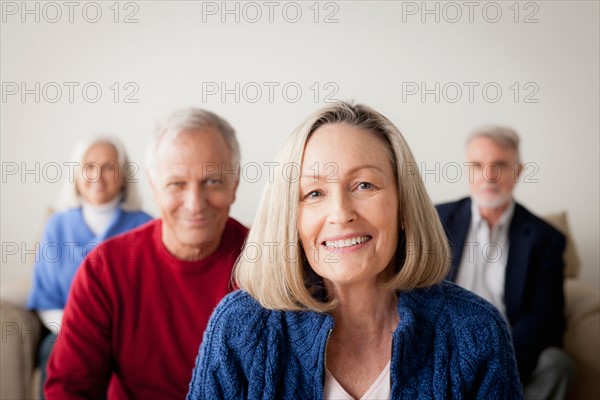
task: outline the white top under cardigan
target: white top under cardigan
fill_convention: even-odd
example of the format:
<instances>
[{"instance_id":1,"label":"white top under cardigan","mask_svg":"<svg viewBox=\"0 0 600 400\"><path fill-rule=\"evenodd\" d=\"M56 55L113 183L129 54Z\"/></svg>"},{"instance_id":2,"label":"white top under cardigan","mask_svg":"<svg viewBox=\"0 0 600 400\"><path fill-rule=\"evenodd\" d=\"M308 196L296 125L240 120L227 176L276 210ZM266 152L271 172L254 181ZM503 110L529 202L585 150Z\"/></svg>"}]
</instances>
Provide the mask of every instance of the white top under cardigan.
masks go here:
<instances>
[{"instance_id":1,"label":"white top under cardigan","mask_svg":"<svg viewBox=\"0 0 600 400\"><path fill-rule=\"evenodd\" d=\"M360 400L373 400L390 399L391 391L390 360L368 390L364 393ZM346 391L335 378L328 369L326 369L324 393L324 400L355 400Z\"/></svg>"}]
</instances>

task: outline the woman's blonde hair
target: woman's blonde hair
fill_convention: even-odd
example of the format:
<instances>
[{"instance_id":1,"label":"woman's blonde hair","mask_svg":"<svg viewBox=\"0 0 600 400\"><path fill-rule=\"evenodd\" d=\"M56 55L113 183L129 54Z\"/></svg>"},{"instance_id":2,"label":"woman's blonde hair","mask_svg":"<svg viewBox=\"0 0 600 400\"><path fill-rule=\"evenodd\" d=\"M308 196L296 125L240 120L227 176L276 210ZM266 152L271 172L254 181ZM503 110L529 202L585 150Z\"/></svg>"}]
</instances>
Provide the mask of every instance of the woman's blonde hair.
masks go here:
<instances>
[{"instance_id":1,"label":"woman's blonde hair","mask_svg":"<svg viewBox=\"0 0 600 400\"><path fill-rule=\"evenodd\" d=\"M75 165L75 173L80 175L84 164L84 159L86 154L90 148L97 144L107 144L113 147L116 152L118 164L124 179L122 188L120 193L121 195L120 208L126 211L140 211L142 202L137 187L137 178L127 173L129 168L134 166L133 173L139 171L139 167L129 161L128 155L121 141L116 137L105 135L101 135L94 138L82 141L77 144L74 149L71 156L71 164ZM79 191L77 187L77 180L73 177L64 184L58 200L57 210L62 210L70 208L76 208L81 206L81 199Z\"/></svg>"},{"instance_id":2,"label":"woman's blonde hair","mask_svg":"<svg viewBox=\"0 0 600 400\"><path fill-rule=\"evenodd\" d=\"M332 310L337 304L335 299L326 300L317 294L323 290L323 282L312 270L299 240L298 226L299 184L300 168L306 144L312 133L322 126L329 124L346 124L372 133L385 144L397 181L399 204L398 221L399 233L396 272L390 280L384 284L385 289L393 291L403 291L437 284L446 277L450 264L450 252L448 242L437 213L428 195L409 147L401 134L391 121L368 106L343 102L324 107L310 116L292 132L279 152L272 181L267 182L255 219L241 255L236 263L234 275L238 287L245 290L265 308L281 310L310 310L325 312Z\"/></svg>"}]
</instances>

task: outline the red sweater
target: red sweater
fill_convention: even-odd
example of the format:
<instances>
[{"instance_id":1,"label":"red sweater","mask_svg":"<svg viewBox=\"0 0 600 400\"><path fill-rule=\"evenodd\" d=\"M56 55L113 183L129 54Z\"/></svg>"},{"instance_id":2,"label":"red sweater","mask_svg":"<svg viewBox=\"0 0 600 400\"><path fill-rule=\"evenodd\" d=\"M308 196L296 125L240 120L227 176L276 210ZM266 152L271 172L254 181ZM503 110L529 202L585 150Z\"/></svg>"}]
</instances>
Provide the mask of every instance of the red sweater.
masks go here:
<instances>
[{"instance_id":1,"label":"red sweater","mask_svg":"<svg viewBox=\"0 0 600 400\"><path fill-rule=\"evenodd\" d=\"M214 307L232 289L230 283L232 267L242 247L247 231L241 224L229 218L220 245L216 252L201 261L181 261L168 252L161 240L161 220L154 220L137 229L104 242L88 255L75 276L64 314L62 327L48 363L48 377L43 391L47 399L94 398L185 399L202 336Z\"/></svg>"}]
</instances>

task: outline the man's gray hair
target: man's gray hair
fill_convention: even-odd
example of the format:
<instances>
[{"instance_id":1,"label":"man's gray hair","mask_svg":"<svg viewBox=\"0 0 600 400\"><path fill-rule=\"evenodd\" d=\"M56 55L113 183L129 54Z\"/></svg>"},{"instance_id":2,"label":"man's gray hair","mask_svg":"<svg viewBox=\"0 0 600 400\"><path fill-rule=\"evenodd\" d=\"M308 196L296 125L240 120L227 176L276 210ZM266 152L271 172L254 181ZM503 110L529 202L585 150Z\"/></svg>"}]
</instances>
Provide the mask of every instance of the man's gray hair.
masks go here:
<instances>
[{"instance_id":1,"label":"man's gray hair","mask_svg":"<svg viewBox=\"0 0 600 400\"><path fill-rule=\"evenodd\" d=\"M472 140L479 137L485 137L490 139L502 147L515 150L517 158L517 162L521 162L519 147L520 138L517 132L509 127L497 125L486 125L488 126L483 126L476 129L470 134L465 145L469 145Z\"/></svg>"},{"instance_id":2,"label":"man's gray hair","mask_svg":"<svg viewBox=\"0 0 600 400\"><path fill-rule=\"evenodd\" d=\"M175 111L164 120L158 124L152 135L146 154L146 167L151 178L155 178L156 168L156 156L157 150L161 142L166 139L173 141L184 131L196 132L209 128L215 128L223 137L232 154L232 159L235 165L238 165L240 161L240 149L235 130L227 121L216 114L203 109L191 107Z\"/></svg>"}]
</instances>

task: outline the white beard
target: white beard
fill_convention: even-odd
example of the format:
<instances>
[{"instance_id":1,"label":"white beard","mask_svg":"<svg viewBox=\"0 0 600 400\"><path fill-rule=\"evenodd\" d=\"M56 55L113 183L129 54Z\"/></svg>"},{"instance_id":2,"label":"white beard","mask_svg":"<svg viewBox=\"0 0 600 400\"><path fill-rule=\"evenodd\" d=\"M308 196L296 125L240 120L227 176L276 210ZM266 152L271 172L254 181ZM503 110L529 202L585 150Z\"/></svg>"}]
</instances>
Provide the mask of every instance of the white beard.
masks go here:
<instances>
[{"instance_id":1,"label":"white beard","mask_svg":"<svg viewBox=\"0 0 600 400\"><path fill-rule=\"evenodd\" d=\"M492 209L500 208L508 204L511 199L511 194L499 192L493 196L477 194L473 194L472 198L476 205L481 208L485 208Z\"/></svg>"}]
</instances>

